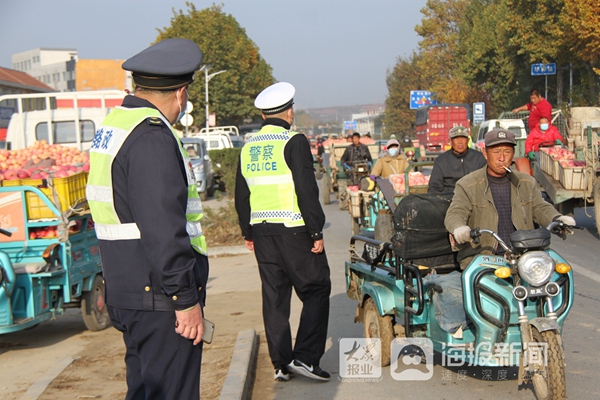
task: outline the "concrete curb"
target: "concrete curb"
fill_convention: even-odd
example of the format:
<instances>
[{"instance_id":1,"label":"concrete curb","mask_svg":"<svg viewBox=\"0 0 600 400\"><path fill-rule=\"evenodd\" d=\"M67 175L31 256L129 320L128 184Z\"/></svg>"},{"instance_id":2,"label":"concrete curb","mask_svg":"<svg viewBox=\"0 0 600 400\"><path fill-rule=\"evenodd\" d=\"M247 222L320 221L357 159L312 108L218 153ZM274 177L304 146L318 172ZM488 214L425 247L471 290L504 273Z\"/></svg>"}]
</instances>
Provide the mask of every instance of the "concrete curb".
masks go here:
<instances>
[{"instance_id":1,"label":"concrete curb","mask_svg":"<svg viewBox=\"0 0 600 400\"><path fill-rule=\"evenodd\" d=\"M239 332L234 349L227 376L222 387L219 400L245 400L250 399L253 385L259 346L259 339L254 329L251 329Z\"/></svg>"},{"instance_id":2,"label":"concrete curb","mask_svg":"<svg viewBox=\"0 0 600 400\"><path fill-rule=\"evenodd\" d=\"M224 246L208 247L208 256L210 257L231 256L249 254L253 253L243 245L237 245L233 246Z\"/></svg>"}]
</instances>

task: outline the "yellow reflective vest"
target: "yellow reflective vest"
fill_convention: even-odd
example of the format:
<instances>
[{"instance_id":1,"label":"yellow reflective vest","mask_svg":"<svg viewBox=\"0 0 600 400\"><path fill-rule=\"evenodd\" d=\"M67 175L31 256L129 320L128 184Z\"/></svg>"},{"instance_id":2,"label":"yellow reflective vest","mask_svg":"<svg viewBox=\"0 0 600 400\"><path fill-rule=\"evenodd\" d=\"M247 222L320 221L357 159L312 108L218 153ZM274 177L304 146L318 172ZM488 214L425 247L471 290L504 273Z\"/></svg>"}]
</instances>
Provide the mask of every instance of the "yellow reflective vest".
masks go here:
<instances>
[{"instance_id":1,"label":"yellow reflective vest","mask_svg":"<svg viewBox=\"0 0 600 400\"><path fill-rule=\"evenodd\" d=\"M292 173L285 160L284 150L287 143L297 132L290 131L278 126L267 125L254 135L244 146L241 152L240 161L242 174L246 180L250 191L251 225L264 222L269 223L281 223L288 227L304 226L305 224L299 209Z\"/></svg>"},{"instance_id":2,"label":"yellow reflective vest","mask_svg":"<svg viewBox=\"0 0 600 400\"><path fill-rule=\"evenodd\" d=\"M203 216L201 201L198 194L195 179L189 158L183 148L178 136L169 123L158 110L151 108L134 108L116 107L105 119L95 134L90 151L90 170L86 192L87 198L95 224L96 236L101 240L137 240L142 239L137 223L121 223L115 209L112 179L112 165L121 147L131 132L141 123L149 118L158 118L170 128L179 145L187 177L188 189L188 197L186 213L186 227L193 249L206 256L207 252L206 240L203 234L200 222Z\"/></svg>"}]
</instances>

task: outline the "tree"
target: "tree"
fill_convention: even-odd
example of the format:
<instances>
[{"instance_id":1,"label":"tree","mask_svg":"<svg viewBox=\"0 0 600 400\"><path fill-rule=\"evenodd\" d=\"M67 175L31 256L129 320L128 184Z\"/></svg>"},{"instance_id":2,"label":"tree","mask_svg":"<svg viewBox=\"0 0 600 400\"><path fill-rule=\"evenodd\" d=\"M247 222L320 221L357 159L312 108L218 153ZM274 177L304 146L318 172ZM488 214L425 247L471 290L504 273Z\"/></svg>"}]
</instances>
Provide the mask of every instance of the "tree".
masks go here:
<instances>
[{"instance_id":1,"label":"tree","mask_svg":"<svg viewBox=\"0 0 600 400\"><path fill-rule=\"evenodd\" d=\"M245 118L260 119L260 111L254 107L253 102L260 91L274 82L272 69L260 55L258 47L246 34L245 29L241 27L233 16L222 11L223 5L215 5L198 11L192 3L186 1L187 13L173 11L174 15L169 26L159 31L157 41L176 37L189 39L197 43L203 53L203 65L212 65L208 73L224 70L228 71L215 77L209 82L209 112L216 112L218 125L239 125ZM197 74L195 82L189 88L190 101L195 105L192 114L197 125L205 125L205 83L204 74L201 70Z\"/></svg>"},{"instance_id":2,"label":"tree","mask_svg":"<svg viewBox=\"0 0 600 400\"><path fill-rule=\"evenodd\" d=\"M385 125L386 136L393 134L397 136L411 133L413 130L413 125L415 121L415 111L410 109L410 90L424 90L425 82L423 75L419 67L420 56L414 53L410 57L406 58L399 57L397 62L392 71L388 71L386 81L388 89L388 96L386 100L386 109L383 121Z\"/></svg>"}]
</instances>

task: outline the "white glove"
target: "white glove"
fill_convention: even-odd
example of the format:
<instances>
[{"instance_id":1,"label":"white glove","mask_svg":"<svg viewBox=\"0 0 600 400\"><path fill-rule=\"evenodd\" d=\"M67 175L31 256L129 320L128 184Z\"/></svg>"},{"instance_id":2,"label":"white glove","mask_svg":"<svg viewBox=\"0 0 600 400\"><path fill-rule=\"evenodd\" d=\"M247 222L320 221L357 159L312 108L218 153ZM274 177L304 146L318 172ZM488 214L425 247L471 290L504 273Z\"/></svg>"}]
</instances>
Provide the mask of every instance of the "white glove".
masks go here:
<instances>
[{"instance_id":1,"label":"white glove","mask_svg":"<svg viewBox=\"0 0 600 400\"><path fill-rule=\"evenodd\" d=\"M454 230L453 235L455 239L455 241L459 244L461 244L472 241L472 239L470 235L471 229L469 226L460 226Z\"/></svg>"},{"instance_id":2,"label":"white glove","mask_svg":"<svg viewBox=\"0 0 600 400\"><path fill-rule=\"evenodd\" d=\"M572 217L563 215L557 219L567 225L571 226L575 226L576 225L576 221Z\"/></svg>"}]
</instances>

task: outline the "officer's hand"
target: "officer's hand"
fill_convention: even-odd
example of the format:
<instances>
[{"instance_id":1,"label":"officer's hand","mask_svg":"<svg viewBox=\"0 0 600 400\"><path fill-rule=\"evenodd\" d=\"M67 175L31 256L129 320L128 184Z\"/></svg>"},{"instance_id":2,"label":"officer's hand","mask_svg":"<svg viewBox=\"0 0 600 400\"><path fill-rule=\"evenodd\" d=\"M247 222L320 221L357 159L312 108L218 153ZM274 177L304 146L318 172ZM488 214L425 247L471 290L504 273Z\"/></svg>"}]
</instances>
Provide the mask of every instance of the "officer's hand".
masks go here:
<instances>
[{"instance_id":1,"label":"officer's hand","mask_svg":"<svg viewBox=\"0 0 600 400\"><path fill-rule=\"evenodd\" d=\"M463 226L456 228L453 233L454 238L458 244L461 244L466 243L472 241L470 234L471 230L472 229L468 226Z\"/></svg>"},{"instance_id":2,"label":"officer's hand","mask_svg":"<svg viewBox=\"0 0 600 400\"><path fill-rule=\"evenodd\" d=\"M321 240L316 240L314 241L314 245L310 252L312 252L316 254L321 254L319 253L323 252L324 246L324 239L319 239Z\"/></svg>"},{"instance_id":3,"label":"officer's hand","mask_svg":"<svg viewBox=\"0 0 600 400\"><path fill-rule=\"evenodd\" d=\"M533 161L536 159L535 154L535 152L531 151L528 154L528 158Z\"/></svg>"},{"instance_id":4,"label":"officer's hand","mask_svg":"<svg viewBox=\"0 0 600 400\"><path fill-rule=\"evenodd\" d=\"M191 309L186 311L175 311L176 317L176 332L186 339L193 340L193 344L196 345L201 342L203 331L203 317L201 308L199 304L198 304Z\"/></svg>"},{"instance_id":5,"label":"officer's hand","mask_svg":"<svg viewBox=\"0 0 600 400\"><path fill-rule=\"evenodd\" d=\"M253 240L245 240L245 244L246 248L253 252L254 250L254 244Z\"/></svg>"}]
</instances>

